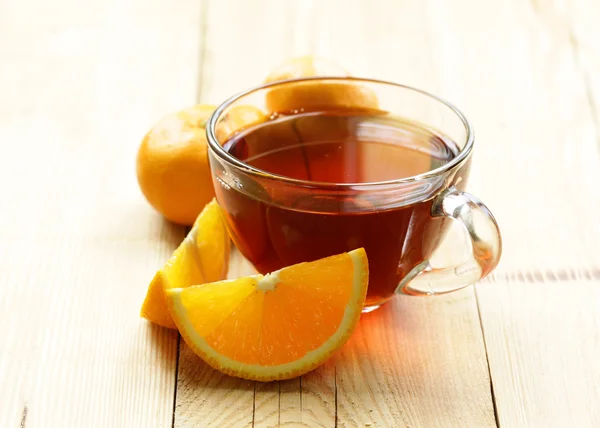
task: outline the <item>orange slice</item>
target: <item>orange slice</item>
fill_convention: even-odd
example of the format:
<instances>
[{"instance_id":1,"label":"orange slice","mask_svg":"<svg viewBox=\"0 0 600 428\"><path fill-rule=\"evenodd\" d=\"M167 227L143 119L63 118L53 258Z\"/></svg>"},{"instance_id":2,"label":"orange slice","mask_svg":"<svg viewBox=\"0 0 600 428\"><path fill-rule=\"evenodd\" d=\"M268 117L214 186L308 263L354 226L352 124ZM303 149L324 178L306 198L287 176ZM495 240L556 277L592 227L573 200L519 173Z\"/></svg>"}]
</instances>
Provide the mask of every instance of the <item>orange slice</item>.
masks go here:
<instances>
[{"instance_id":1,"label":"orange slice","mask_svg":"<svg viewBox=\"0 0 600 428\"><path fill-rule=\"evenodd\" d=\"M214 198L203 210L197 218L192 228L182 243L165 264L155 275L149 286L146 296L141 309L141 316L159 325L169 328L175 329L176 327L166 304L164 290L171 288L181 289L193 285L222 280L226 277L228 267L230 248L230 240L225 227L221 210Z\"/></svg>"},{"instance_id":2,"label":"orange slice","mask_svg":"<svg viewBox=\"0 0 600 428\"><path fill-rule=\"evenodd\" d=\"M258 275L184 288L173 288L166 292L167 302L179 331L191 349L212 367L229 375L252 380L266 381L286 379L302 375L321 364L346 342L359 320L365 299L368 282L368 262L363 248L312 262L293 265L267 275Z\"/></svg>"}]
</instances>

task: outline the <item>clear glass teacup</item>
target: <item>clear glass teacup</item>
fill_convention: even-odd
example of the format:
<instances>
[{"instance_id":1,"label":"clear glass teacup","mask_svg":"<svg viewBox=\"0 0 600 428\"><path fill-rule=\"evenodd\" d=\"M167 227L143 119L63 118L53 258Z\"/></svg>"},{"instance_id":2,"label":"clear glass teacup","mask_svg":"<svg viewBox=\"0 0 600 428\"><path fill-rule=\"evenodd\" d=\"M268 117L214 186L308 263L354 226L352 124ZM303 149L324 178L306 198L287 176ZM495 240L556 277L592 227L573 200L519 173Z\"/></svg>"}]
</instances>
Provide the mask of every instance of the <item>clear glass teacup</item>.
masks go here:
<instances>
[{"instance_id":1,"label":"clear glass teacup","mask_svg":"<svg viewBox=\"0 0 600 428\"><path fill-rule=\"evenodd\" d=\"M458 290L488 275L497 265L501 255L501 237L495 218L481 201L465 191L474 139L472 127L463 114L448 102L425 92L399 84L360 78L310 78L278 82L256 88L230 98L217 108L207 126L210 165L217 199L224 212L231 236L240 252L263 274L290 265L364 247L368 255L370 276L365 310L374 309L398 293L414 295L434 295ZM431 259L452 221L462 224L472 246L469 257L457 265L433 268Z\"/></svg>"}]
</instances>

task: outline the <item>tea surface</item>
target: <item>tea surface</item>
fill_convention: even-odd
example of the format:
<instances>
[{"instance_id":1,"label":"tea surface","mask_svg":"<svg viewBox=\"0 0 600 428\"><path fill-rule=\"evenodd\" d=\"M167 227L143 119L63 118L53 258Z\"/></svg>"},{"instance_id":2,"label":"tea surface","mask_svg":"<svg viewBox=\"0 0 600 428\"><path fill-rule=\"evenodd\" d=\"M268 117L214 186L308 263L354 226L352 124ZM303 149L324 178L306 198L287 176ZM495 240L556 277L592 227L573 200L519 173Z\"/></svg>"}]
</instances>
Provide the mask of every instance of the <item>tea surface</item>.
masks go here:
<instances>
[{"instance_id":1,"label":"tea surface","mask_svg":"<svg viewBox=\"0 0 600 428\"><path fill-rule=\"evenodd\" d=\"M370 281L367 299L367 306L377 305L390 298L402 277L427 256L429 236L440 232L440 226L432 227L431 200L387 211L347 209L344 204L335 205L336 209L329 212L303 211L290 206L269 203L267 198L252 198L234 188L217 188L219 199L225 211L228 225L236 245L261 273L266 273L294 263L313 260L361 247L366 248L370 267ZM226 142L223 147L235 157L263 171L296 179L330 183L362 183L386 181L408 177L435 169L453 159L457 152L455 144L448 139L414 123L380 114L365 115L360 113L323 112L281 117L246 131ZM323 206L324 201L315 199L314 203Z\"/></svg>"},{"instance_id":2,"label":"tea surface","mask_svg":"<svg viewBox=\"0 0 600 428\"><path fill-rule=\"evenodd\" d=\"M271 173L303 180L334 183L362 183L386 181L409 177L432 170L450 161L457 151L453 142L419 125L392 117L381 115L363 116L359 114L344 115L340 113L328 112L283 117L263 124L248 131L227 142L224 146L232 155L250 165Z\"/></svg>"}]
</instances>

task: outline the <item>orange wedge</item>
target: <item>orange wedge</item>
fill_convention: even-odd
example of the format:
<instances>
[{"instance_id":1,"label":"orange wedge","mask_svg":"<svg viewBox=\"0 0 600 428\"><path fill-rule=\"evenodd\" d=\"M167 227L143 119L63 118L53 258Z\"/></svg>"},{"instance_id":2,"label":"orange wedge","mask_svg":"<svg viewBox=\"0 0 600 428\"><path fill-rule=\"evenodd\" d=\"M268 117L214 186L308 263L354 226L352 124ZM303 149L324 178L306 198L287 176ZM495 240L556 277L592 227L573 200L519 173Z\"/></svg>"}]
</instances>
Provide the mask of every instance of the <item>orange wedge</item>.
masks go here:
<instances>
[{"instance_id":1,"label":"orange wedge","mask_svg":"<svg viewBox=\"0 0 600 428\"><path fill-rule=\"evenodd\" d=\"M212 367L227 374L251 380L266 381L286 379L302 375L320 365L345 343L358 323L365 299L368 282L368 262L363 248L312 262L294 265L266 275L258 275L184 288L167 289L167 303L180 333L192 350Z\"/></svg>"},{"instance_id":2,"label":"orange wedge","mask_svg":"<svg viewBox=\"0 0 600 428\"><path fill-rule=\"evenodd\" d=\"M226 277L228 267L230 248L230 240L225 227L221 210L214 198L198 216L192 228L182 243L175 251L171 257L155 275L149 286L146 296L141 309L141 316L159 325L169 328L175 329L176 327L166 304L164 290L171 288L181 289L193 285L222 280Z\"/></svg>"}]
</instances>

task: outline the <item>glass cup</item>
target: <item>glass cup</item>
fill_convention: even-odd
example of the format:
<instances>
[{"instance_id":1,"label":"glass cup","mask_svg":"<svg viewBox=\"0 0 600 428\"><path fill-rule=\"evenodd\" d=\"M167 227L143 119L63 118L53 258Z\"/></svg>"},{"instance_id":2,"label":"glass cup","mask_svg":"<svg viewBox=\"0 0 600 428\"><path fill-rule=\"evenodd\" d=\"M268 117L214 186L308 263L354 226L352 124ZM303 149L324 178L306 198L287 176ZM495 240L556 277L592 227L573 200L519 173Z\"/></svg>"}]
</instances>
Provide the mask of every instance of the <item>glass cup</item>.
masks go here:
<instances>
[{"instance_id":1,"label":"glass cup","mask_svg":"<svg viewBox=\"0 0 600 428\"><path fill-rule=\"evenodd\" d=\"M364 247L368 255L370 275L365 311L375 309L395 294L432 295L451 292L472 284L490 273L497 265L501 255L501 235L493 215L479 199L465 192L474 137L471 125L460 111L443 99L413 88L388 82L355 78L309 78L284 81L262 86L232 97L219 106L208 122L207 131L210 165L217 199L224 212L228 229L237 248L262 274L293 264ZM259 111L264 113L263 121L286 115L334 109L338 111L372 108L374 101L377 105L377 115L388 114L426 127L451 140L458 151L447 163L413 176L378 182L336 183L301 180L261 170L233 156L223 147L233 136L254 126L245 116L256 118ZM465 260L453 266L434 267L431 261L453 221L462 225L472 245ZM450 244L452 251L464 250L466 241Z\"/></svg>"}]
</instances>

